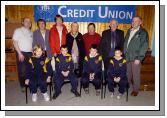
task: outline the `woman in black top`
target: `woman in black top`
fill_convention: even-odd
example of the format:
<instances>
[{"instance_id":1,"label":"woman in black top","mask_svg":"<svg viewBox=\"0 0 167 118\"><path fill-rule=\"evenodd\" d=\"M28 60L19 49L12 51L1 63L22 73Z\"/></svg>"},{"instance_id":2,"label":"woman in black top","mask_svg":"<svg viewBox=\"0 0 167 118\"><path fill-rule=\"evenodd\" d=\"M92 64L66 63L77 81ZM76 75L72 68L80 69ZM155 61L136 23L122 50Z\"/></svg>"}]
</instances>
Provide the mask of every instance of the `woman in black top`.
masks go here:
<instances>
[{"instance_id":1,"label":"woman in black top","mask_svg":"<svg viewBox=\"0 0 167 118\"><path fill-rule=\"evenodd\" d=\"M73 22L71 25L71 30L66 36L67 44L69 52L72 56L75 67L75 70L74 71L78 77L81 77L82 72L83 68L83 62L85 55L84 46L82 34L78 31L79 27L78 23L77 22Z\"/></svg>"}]
</instances>

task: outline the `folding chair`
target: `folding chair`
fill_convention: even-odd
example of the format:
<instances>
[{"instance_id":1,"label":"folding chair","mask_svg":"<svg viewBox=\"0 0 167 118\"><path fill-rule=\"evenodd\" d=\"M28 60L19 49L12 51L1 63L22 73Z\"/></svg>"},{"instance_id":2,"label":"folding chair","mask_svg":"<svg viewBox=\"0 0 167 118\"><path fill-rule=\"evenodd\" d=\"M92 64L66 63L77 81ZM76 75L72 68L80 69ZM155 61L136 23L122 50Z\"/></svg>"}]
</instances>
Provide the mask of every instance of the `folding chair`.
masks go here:
<instances>
[{"instance_id":1,"label":"folding chair","mask_svg":"<svg viewBox=\"0 0 167 118\"><path fill-rule=\"evenodd\" d=\"M127 80L126 89L126 102L128 102L128 96L129 84ZM107 82L105 78L104 86L105 84L104 95L104 99L106 95L106 90ZM118 85L116 82L116 87Z\"/></svg>"},{"instance_id":2,"label":"folding chair","mask_svg":"<svg viewBox=\"0 0 167 118\"><path fill-rule=\"evenodd\" d=\"M102 67L101 80L101 99L103 99L103 89L104 75L104 64L102 60ZM81 80L80 81L80 96L81 94L82 88L83 86ZM92 83L90 80L89 83Z\"/></svg>"},{"instance_id":3,"label":"folding chair","mask_svg":"<svg viewBox=\"0 0 167 118\"><path fill-rule=\"evenodd\" d=\"M51 82L47 83L47 86L49 86L50 94L50 102L52 99L52 89L53 91L52 79ZM27 93L28 89L29 88L31 94L31 91L29 87L29 85L25 85L25 92L26 100L26 104L28 104L28 91Z\"/></svg>"}]
</instances>

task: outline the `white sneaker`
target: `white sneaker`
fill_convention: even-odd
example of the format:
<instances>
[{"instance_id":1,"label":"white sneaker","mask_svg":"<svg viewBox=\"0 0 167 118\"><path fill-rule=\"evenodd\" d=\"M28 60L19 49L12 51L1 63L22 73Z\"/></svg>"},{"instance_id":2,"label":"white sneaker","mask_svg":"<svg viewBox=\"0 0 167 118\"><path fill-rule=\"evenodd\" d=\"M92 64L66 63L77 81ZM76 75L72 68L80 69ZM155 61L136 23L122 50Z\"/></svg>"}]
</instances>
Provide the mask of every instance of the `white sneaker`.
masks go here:
<instances>
[{"instance_id":1,"label":"white sneaker","mask_svg":"<svg viewBox=\"0 0 167 118\"><path fill-rule=\"evenodd\" d=\"M113 98L114 96L114 92L111 92L111 93L110 97Z\"/></svg>"},{"instance_id":2,"label":"white sneaker","mask_svg":"<svg viewBox=\"0 0 167 118\"><path fill-rule=\"evenodd\" d=\"M50 98L47 93L43 93L44 99L45 101L49 101L50 99Z\"/></svg>"},{"instance_id":3,"label":"white sneaker","mask_svg":"<svg viewBox=\"0 0 167 118\"><path fill-rule=\"evenodd\" d=\"M35 94L32 94L32 101L35 102L37 101L37 93L33 93Z\"/></svg>"},{"instance_id":4,"label":"white sneaker","mask_svg":"<svg viewBox=\"0 0 167 118\"><path fill-rule=\"evenodd\" d=\"M117 98L118 100L122 98L121 97L124 95L120 93L117 95Z\"/></svg>"}]
</instances>

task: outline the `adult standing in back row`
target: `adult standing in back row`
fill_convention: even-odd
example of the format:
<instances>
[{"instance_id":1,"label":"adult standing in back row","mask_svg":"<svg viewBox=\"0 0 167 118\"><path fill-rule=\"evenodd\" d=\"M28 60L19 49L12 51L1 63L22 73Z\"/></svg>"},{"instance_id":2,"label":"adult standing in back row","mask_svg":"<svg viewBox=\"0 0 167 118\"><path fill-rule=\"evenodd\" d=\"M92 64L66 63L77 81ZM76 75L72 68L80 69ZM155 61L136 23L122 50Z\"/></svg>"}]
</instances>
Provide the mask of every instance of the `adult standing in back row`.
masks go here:
<instances>
[{"instance_id":1,"label":"adult standing in back row","mask_svg":"<svg viewBox=\"0 0 167 118\"><path fill-rule=\"evenodd\" d=\"M24 92L25 88L24 90L24 85L25 81L27 64L29 58L31 57L32 53L32 46L33 38L33 34L30 29L31 27L31 22L30 18L27 18L27 17L23 19L22 23L22 27L15 30L12 38L13 40L14 47L17 53L16 54L17 67L18 71L18 76L22 92Z\"/></svg>"},{"instance_id":2,"label":"adult standing in back row","mask_svg":"<svg viewBox=\"0 0 167 118\"><path fill-rule=\"evenodd\" d=\"M115 20L111 20L110 23L110 29L106 30L102 32L102 38L100 44L100 54L101 54L104 61L104 66L106 71L107 70L109 63L110 58L114 56L115 48L116 47L117 47L121 48L121 52L123 50L124 40L124 31L118 29L118 22Z\"/></svg>"},{"instance_id":3,"label":"adult standing in back row","mask_svg":"<svg viewBox=\"0 0 167 118\"><path fill-rule=\"evenodd\" d=\"M127 63L127 75L129 84L132 84L133 88L133 90L131 94L131 96L137 96L139 91L140 85L140 73L141 63L145 56L146 52L148 48L148 34L146 30L141 27L142 21L143 20L139 17L134 17L132 21L131 27L127 32L125 39L124 48L124 52L126 57Z\"/></svg>"},{"instance_id":4,"label":"adult standing in back row","mask_svg":"<svg viewBox=\"0 0 167 118\"><path fill-rule=\"evenodd\" d=\"M40 45L45 52L45 56L46 56L51 59L52 56L50 47L49 42L49 31L50 30L46 29L46 21L43 19L38 19L37 23L38 29L37 30L33 32L33 47L36 45Z\"/></svg>"},{"instance_id":5,"label":"adult standing in back row","mask_svg":"<svg viewBox=\"0 0 167 118\"><path fill-rule=\"evenodd\" d=\"M63 17L59 15L56 15L55 20L56 24L55 22L55 26L54 24L53 27L50 29L49 40L51 51L53 56L57 57L58 54L60 54L60 48L61 46L66 44L66 37L67 31L66 27L63 23Z\"/></svg>"},{"instance_id":6,"label":"adult standing in back row","mask_svg":"<svg viewBox=\"0 0 167 118\"><path fill-rule=\"evenodd\" d=\"M83 40L85 45L84 46L85 52L87 56L89 55L89 51L92 44L96 44L98 47L99 49L100 39L101 41L101 36L97 33L95 32L95 28L96 28L94 23L89 23L88 26L88 32L83 35Z\"/></svg>"}]
</instances>

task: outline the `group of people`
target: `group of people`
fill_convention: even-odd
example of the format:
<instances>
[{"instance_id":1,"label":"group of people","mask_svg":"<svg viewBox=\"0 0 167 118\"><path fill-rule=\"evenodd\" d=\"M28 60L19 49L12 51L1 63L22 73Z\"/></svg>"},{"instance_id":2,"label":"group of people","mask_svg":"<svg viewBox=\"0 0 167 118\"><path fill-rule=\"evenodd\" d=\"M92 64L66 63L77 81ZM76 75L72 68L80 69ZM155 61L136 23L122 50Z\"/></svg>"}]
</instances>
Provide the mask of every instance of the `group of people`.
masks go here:
<instances>
[{"instance_id":1,"label":"group of people","mask_svg":"<svg viewBox=\"0 0 167 118\"><path fill-rule=\"evenodd\" d=\"M89 92L89 82L91 81L95 87L97 97L100 93L102 68L104 64L105 77L108 84L108 88L113 98L114 94L114 86L116 82L119 86L119 95L116 96L119 100L124 93L127 82L134 87L131 93L132 96L137 96L139 91L140 85L140 71L141 63L143 60L148 47L148 34L146 30L141 26L143 20L139 17L134 17L132 21L131 27L124 38L124 31L118 29L118 22L115 20L111 20L109 24L109 29L102 32L102 36L95 32L96 28L94 23L89 23L87 28L89 32L83 35L79 32L79 26L77 22L72 22L70 32L68 32L66 27L63 23L63 17L59 15L55 15L55 23L50 30L46 29L46 21L43 19L39 19L37 22L38 29L31 33L31 22L30 18L24 18L22 22L23 27L15 29L13 36L13 42L16 52L19 80L23 92L25 84L29 86L32 91L32 101L37 101L37 88L39 87L44 96L44 100L47 101L50 99L47 93L47 82L49 82L53 79L55 91L53 95L53 99L56 99L61 93L61 88L65 79L69 79L71 83L71 91L77 98L81 94L77 91L78 85L78 79L76 78L81 78L81 82L83 86L85 93L88 94ZM55 71L51 64L51 60L55 60Z\"/></svg>"}]
</instances>

